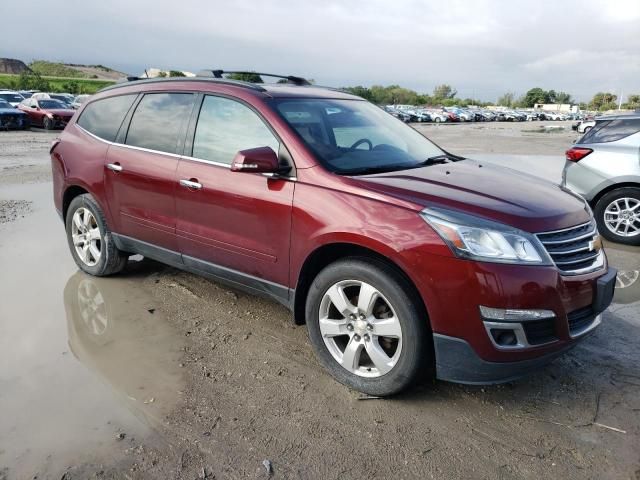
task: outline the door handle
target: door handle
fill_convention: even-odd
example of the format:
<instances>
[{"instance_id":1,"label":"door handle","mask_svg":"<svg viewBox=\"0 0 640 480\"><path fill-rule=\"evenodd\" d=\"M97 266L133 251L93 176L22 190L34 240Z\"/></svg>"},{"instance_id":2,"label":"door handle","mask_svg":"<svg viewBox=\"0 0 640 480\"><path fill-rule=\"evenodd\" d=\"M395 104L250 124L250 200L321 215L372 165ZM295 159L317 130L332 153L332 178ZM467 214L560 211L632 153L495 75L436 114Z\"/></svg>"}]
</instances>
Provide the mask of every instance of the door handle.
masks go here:
<instances>
[{"instance_id":1,"label":"door handle","mask_svg":"<svg viewBox=\"0 0 640 480\"><path fill-rule=\"evenodd\" d=\"M185 179L181 179L179 182L181 186L187 187L187 188L195 190L198 190L202 189L202 184L196 181L198 180L194 179L189 180Z\"/></svg>"},{"instance_id":2,"label":"door handle","mask_svg":"<svg viewBox=\"0 0 640 480\"><path fill-rule=\"evenodd\" d=\"M107 168L115 172L120 172L124 169L123 168L120 164L116 163L109 163L108 165L107 163Z\"/></svg>"}]
</instances>

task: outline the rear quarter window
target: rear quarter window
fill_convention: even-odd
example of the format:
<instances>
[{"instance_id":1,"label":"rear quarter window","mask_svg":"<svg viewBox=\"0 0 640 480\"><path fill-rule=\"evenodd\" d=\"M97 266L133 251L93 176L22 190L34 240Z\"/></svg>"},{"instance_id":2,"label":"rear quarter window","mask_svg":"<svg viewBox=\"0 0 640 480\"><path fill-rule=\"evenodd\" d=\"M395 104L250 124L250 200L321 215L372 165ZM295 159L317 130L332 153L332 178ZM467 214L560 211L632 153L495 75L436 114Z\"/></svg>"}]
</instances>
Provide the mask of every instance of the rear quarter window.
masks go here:
<instances>
[{"instance_id":1,"label":"rear quarter window","mask_svg":"<svg viewBox=\"0 0 640 480\"><path fill-rule=\"evenodd\" d=\"M79 126L91 133L107 141L114 141L121 125L129 109L132 105L137 95L135 94L129 94L107 98L95 101L86 106L77 122Z\"/></svg>"},{"instance_id":2,"label":"rear quarter window","mask_svg":"<svg viewBox=\"0 0 640 480\"><path fill-rule=\"evenodd\" d=\"M584 144L589 143L608 143L620 140L624 138L640 131L640 118L624 119L598 121L594 127L581 138L580 143Z\"/></svg>"}]
</instances>

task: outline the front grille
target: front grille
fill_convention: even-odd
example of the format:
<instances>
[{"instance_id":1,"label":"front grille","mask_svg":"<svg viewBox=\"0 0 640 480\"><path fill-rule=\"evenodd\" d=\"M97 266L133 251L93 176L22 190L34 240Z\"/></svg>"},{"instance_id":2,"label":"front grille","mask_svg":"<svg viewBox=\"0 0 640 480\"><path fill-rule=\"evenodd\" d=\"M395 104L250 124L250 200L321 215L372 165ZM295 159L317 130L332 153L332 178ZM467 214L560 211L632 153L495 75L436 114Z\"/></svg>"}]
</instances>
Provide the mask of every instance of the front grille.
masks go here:
<instances>
[{"instance_id":1,"label":"front grille","mask_svg":"<svg viewBox=\"0 0 640 480\"><path fill-rule=\"evenodd\" d=\"M558 339L555 330L555 318L522 322L523 327L529 344L534 345L539 345L549 343Z\"/></svg>"},{"instance_id":2,"label":"front grille","mask_svg":"<svg viewBox=\"0 0 640 480\"><path fill-rule=\"evenodd\" d=\"M594 222L593 221L571 228L555 231L538 233L537 236L544 246L559 270L567 274L571 274L586 273L591 270L595 270L602 265L602 256L600 248L594 248L593 241L599 236Z\"/></svg>"},{"instance_id":3,"label":"front grille","mask_svg":"<svg viewBox=\"0 0 640 480\"><path fill-rule=\"evenodd\" d=\"M570 333L573 335L578 334L583 331L591 325L595 319L595 314L591 306L588 306L569 313L568 316L568 321Z\"/></svg>"}]
</instances>

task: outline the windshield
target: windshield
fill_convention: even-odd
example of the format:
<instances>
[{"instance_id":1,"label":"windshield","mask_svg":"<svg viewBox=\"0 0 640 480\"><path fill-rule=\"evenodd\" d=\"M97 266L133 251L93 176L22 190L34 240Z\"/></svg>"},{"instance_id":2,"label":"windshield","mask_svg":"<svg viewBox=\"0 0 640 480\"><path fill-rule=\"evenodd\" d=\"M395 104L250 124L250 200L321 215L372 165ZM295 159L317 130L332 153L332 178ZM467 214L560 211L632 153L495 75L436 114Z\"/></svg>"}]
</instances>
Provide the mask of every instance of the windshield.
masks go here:
<instances>
[{"instance_id":1,"label":"windshield","mask_svg":"<svg viewBox=\"0 0 640 480\"><path fill-rule=\"evenodd\" d=\"M366 101L321 99L302 99L289 98L274 100L276 110L286 122L290 125L323 165L333 172L341 174L353 174L400 170L422 166L429 158L445 154L442 150L413 129L383 110Z\"/></svg>"},{"instance_id":2,"label":"windshield","mask_svg":"<svg viewBox=\"0 0 640 480\"><path fill-rule=\"evenodd\" d=\"M40 108L49 109L66 109L66 105L61 102L57 100L48 99L46 100L40 100L39 99L38 104Z\"/></svg>"},{"instance_id":3,"label":"windshield","mask_svg":"<svg viewBox=\"0 0 640 480\"><path fill-rule=\"evenodd\" d=\"M0 108L9 108L13 109L12 105L5 100L0 99Z\"/></svg>"},{"instance_id":4,"label":"windshield","mask_svg":"<svg viewBox=\"0 0 640 480\"><path fill-rule=\"evenodd\" d=\"M25 99L20 95L19 94L7 93L1 93L0 95L0 99L2 99L8 102L20 102Z\"/></svg>"}]
</instances>

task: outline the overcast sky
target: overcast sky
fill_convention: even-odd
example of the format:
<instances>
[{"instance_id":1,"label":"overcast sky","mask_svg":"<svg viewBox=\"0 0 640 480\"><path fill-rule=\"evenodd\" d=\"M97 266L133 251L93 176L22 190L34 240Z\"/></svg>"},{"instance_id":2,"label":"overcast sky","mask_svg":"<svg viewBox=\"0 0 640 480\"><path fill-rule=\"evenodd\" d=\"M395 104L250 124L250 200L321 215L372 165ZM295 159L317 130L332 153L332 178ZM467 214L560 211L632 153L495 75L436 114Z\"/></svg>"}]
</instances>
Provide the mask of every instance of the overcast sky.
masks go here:
<instances>
[{"instance_id":1,"label":"overcast sky","mask_svg":"<svg viewBox=\"0 0 640 480\"><path fill-rule=\"evenodd\" d=\"M567 92L584 101L600 90L619 94L640 93L640 0L476 0L472 1L348 0L285 1L281 0L181 0L66 0L54 2L47 0L2 1L2 37L0 57L18 58L26 62L36 59L107 65L136 75L148 67L194 71L209 67L295 74L315 79L318 84L336 86L385 84L396 83L429 94L441 82L456 87L460 96L492 100L508 90L520 95L533 86Z\"/></svg>"}]
</instances>

